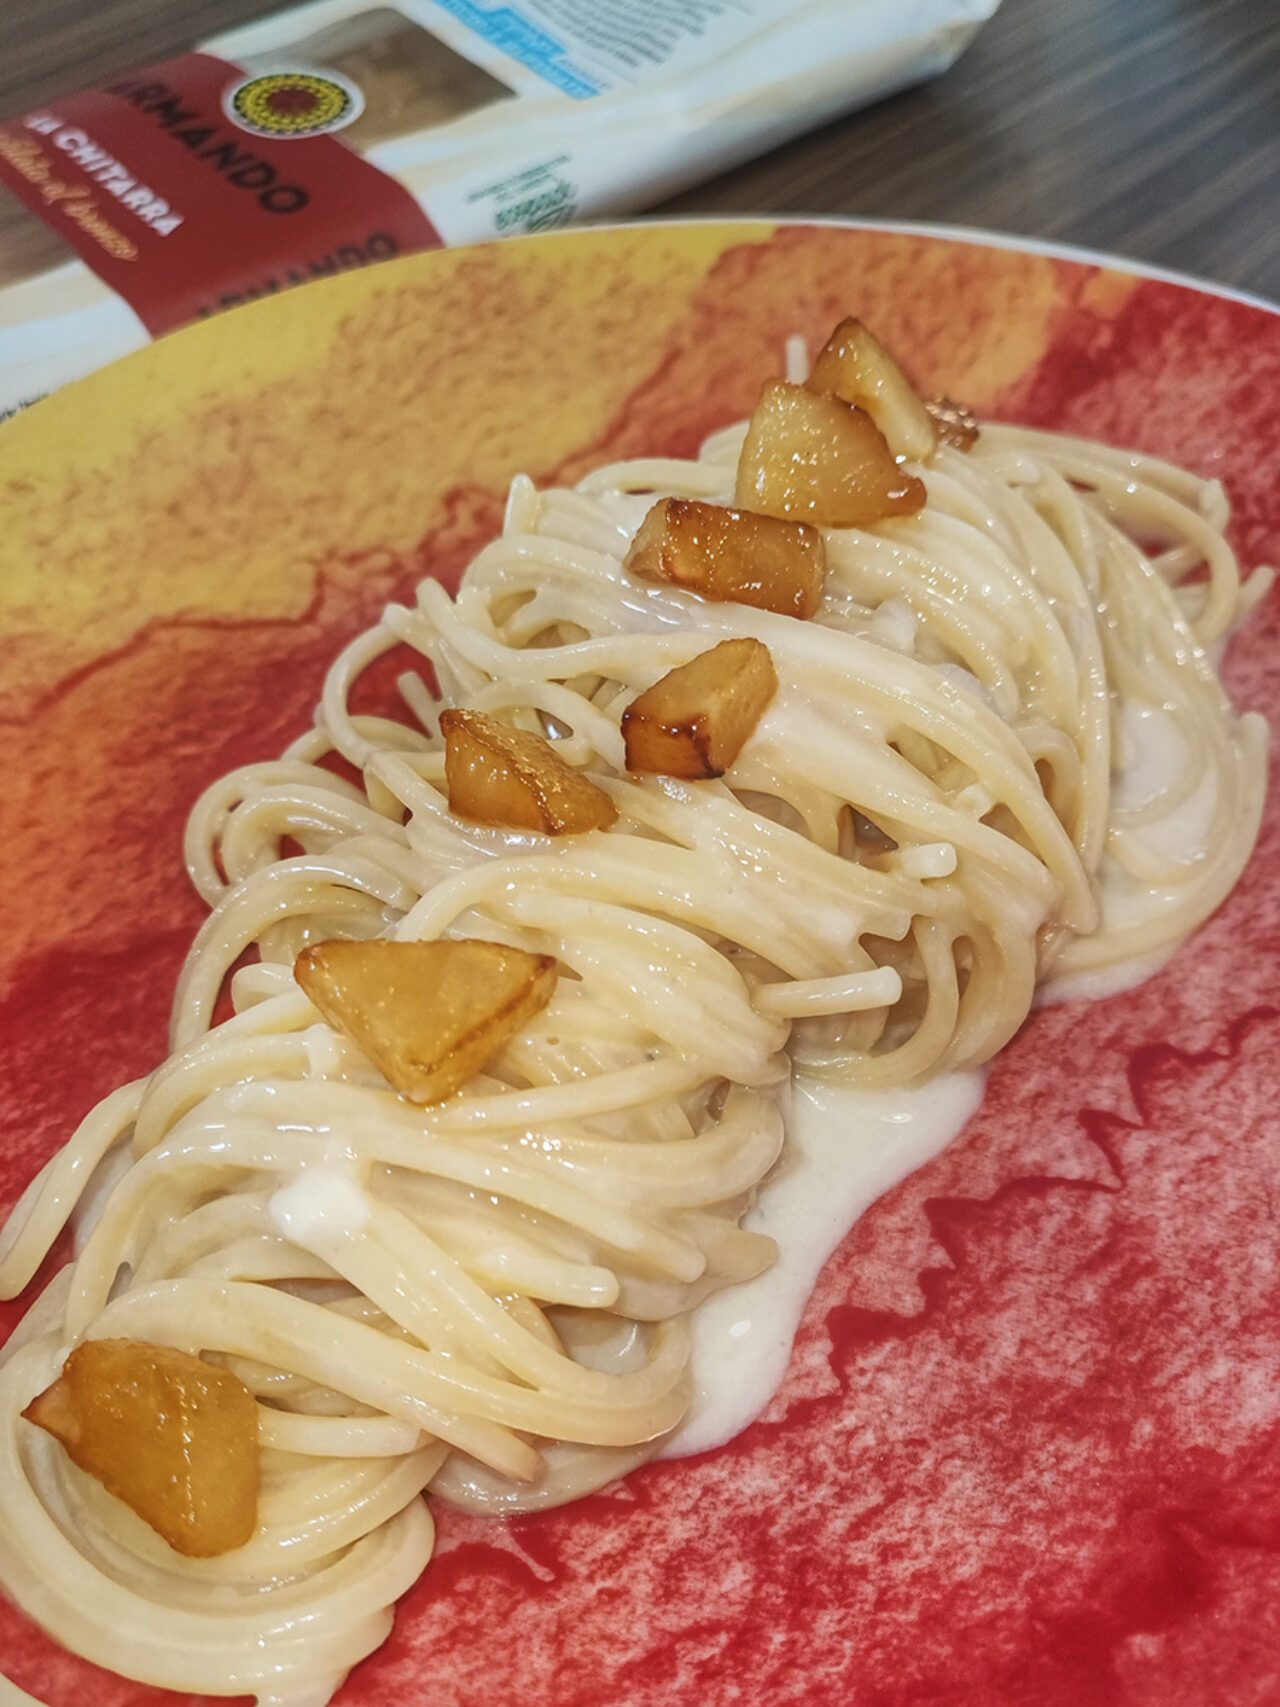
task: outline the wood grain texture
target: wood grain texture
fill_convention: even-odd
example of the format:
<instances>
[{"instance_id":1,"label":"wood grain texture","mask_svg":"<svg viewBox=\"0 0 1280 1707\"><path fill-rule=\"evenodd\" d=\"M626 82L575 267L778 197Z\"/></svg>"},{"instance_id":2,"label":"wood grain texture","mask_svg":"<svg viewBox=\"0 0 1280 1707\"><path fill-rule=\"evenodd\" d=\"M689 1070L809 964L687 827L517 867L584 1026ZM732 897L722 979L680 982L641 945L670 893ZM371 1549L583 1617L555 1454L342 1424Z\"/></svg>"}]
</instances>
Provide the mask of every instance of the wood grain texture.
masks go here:
<instances>
[{"instance_id":1,"label":"wood grain texture","mask_svg":"<svg viewBox=\"0 0 1280 1707\"><path fill-rule=\"evenodd\" d=\"M1006 0L1001 10L949 74L826 127L657 207L655 213L761 212L941 221L1081 244L1180 269L1280 299L1280 115L1280 5L1268 0ZM182 50L192 42L274 9L257 0L12 0L0 10L0 116L22 111L50 97ZM0 270L19 261L20 213L5 194L0 212Z\"/></svg>"},{"instance_id":2,"label":"wood grain texture","mask_svg":"<svg viewBox=\"0 0 1280 1707\"><path fill-rule=\"evenodd\" d=\"M997 15L947 75L810 135L669 204L671 211L807 212L949 222L1080 244L1179 269L1280 299L1280 225L1274 216L1280 189L1280 5L1268 0L1006 0Z\"/></svg>"}]
</instances>

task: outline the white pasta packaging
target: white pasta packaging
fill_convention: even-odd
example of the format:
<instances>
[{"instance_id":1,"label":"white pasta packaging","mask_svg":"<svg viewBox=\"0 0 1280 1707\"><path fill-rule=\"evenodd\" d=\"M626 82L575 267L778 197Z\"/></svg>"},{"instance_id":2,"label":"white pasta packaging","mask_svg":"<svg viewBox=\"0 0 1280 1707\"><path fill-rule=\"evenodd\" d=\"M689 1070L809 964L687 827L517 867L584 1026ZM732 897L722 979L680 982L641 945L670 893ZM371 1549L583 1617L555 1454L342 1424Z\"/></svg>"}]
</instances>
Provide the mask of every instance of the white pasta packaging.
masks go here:
<instances>
[{"instance_id":1,"label":"white pasta packaging","mask_svg":"<svg viewBox=\"0 0 1280 1707\"><path fill-rule=\"evenodd\" d=\"M306 281L418 249L554 228L580 218L631 212L855 107L947 69L999 2L995 0L445 0L320 0L206 41L198 50L17 117L0 127L0 180L33 216L10 236L0 260L0 413L10 411L179 325Z\"/></svg>"}]
</instances>

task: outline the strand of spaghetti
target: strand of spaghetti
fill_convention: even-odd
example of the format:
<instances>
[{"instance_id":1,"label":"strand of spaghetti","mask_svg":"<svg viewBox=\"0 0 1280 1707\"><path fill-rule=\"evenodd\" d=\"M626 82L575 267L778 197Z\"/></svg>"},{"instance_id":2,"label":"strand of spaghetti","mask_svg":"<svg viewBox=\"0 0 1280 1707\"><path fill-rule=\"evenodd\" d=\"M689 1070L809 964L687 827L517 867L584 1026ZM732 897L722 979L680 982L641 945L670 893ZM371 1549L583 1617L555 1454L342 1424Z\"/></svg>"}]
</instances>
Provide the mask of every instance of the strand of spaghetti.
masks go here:
<instances>
[{"instance_id":1,"label":"strand of spaghetti","mask_svg":"<svg viewBox=\"0 0 1280 1707\"><path fill-rule=\"evenodd\" d=\"M48 1377L51 1359L44 1346L26 1347L0 1373L0 1567L26 1612L48 1628L76 1628L79 1651L99 1665L127 1674L140 1651L149 1651L151 1674L162 1687L204 1692L214 1680L229 1693L315 1687L324 1679L331 1687L355 1662L381 1643L390 1625L389 1605L417 1578L431 1553L433 1525L423 1505L415 1500L328 1565L266 1594L246 1593L239 1608L225 1600L215 1612L163 1605L164 1639L159 1645L151 1637L158 1609L153 1582L139 1592L114 1580L77 1546L48 1515L43 1498L30 1481L18 1451L17 1412ZM24 1570L12 1570L19 1557Z\"/></svg>"},{"instance_id":2,"label":"strand of spaghetti","mask_svg":"<svg viewBox=\"0 0 1280 1707\"><path fill-rule=\"evenodd\" d=\"M449 1358L423 1350L288 1294L236 1281L216 1286L179 1280L128 1291L104 1307L91 1326L89 1338L125 1337L190 1350L216 1351L272 1363L405 1420L514 1476L534 1472L538 1455L506 1430L516 1430L589 1444L624 1445L665 1433L680 1419L686 1404L679 1385L687 1348L683 1323L663 1322L655 1327L649 1363L636 1373L611 1375L612 1397L608 1403L564 1397L458 1368Z\"/></svg>"},{"instance_id":3,"label":"strand of spaghetti","mask_svg":"<svg viewBox=\"0 0 1280 1707\"><path fill-rule=\"evenodd\" d=\"M1065 947L1055 970L1074 972L1145 956L1182 941L1222 903L1236 884L1256 841L1265 800L1268 730L1264 718L1247 714L1240 723L1240 750L1235 762L1239 789L1236 820L1230 833L1219 838L1210 857L1197 864L1195 894L1180 903L1176 900L1140 924L1124 927L1110 927L1104 935L1076 940Z\"/></svg>"},{"instance_id":4,"label":"strand of spaghetti","mask_svg":"<svg viewBox=\"0 0 1280 1707\"><path fill-rule=\"evenodd\" d=\"M306 797L313 798L316 790L322 790L326 798L320 805L336 812L345 806L356 811L358 822L364 807L364 794L349 782L320 767L291 760L279 760L247 766L227 774L204 791L189 815L184 834L184 856L188 874L200 898L211 906L229 885L212 854L220 843L233 812L251 795L265 786L306 790Z\"/></svg>"},{"instance_id":5,"label":"strand of spaghetti","mask_svg":"<svg viewBox=\"0 0 1280 1707\"><path fill-rule=\"evenodd\" d=\"M398 1457L416 1449L422 1441L421 1431L388 1417L339 1416L335 1417L295 1415L258 1405L258 1439L264 1448L320 1458Z\"/></svg>"},{"instance_id":6,"label":"strand of spaghetti","mask_svg":"<svg viewBox=\"0 0 1280 1707\"><path fill-rule=\"evenodd\" d=\"M303 855L255 873L255 885L242 884L227 892L203 922L179 981L171 1033L172 1048L180 1049L208 1029L217 999L232 963L271 925L310 909L336 919L344 916L355 922L376 906L404 906L410 901L401 884L388 880L387 874L369 862Z\"/></svg>"},{"instance_id":7,"label":"strand of spaghetti","mask_svg":"<svg viewBox=\"0 0 1280 1707\"><path fill-rule=\"evenodd\" d=\"M1036 455L1069 479L1090 486L1113 513L1138 530L1153 529L1187 540L1208 570L1208 597L1192 625L1200 645L1209 645L1233 624L1238 594L1238 574L1234 556L1219 529L1190 499L1198 500L1203 489L1199 482L1188 488L1189 476L1155 459L1114 452L1108 455L1101 447L1078 440L1035 434Z\"/></svg>"},{"instance_id":8,"label":"strand of spaghetti","mask_svg":"<svg viewBox=\"0 0 1280 1707\"><path fill-rule=\"evenodd\" d=\"M892 1006L902 995L902 979L891 966L867 972L764 986L755 993L754 1002L759 1009L783 1017L792 1018L815 1014L838 1014L872 1008Z\"/></svg>"},{"instance_id":9,"label":"strand of spaghetti","mask_svg":"<svg viewBox=\"0 0 1280 1707\"><path fill-rule=\"evenodd\" d=\"M25 1289L70 1217L98 1165L130 1128L143 1094L143 1081L136 1081L112 1092L88 1114L64 1147L37 1174L14 1207L0 1237L0 1295L11 1298Z\"/></svg>"},{"instance_id":10,"label":"strand of spaghetti","mask_svg":"<svg viewBox=\"0 0 1280 1707\"><path fill-rule=\"evenodd\" d=\"M584 1191L532 1157L493 1159L471 1145L432 1136L420 1126L399 1128L385 1096L347 1086L295 1085L291 1097L300 1110L296 1130L281 1131L268 1121L275 1104L271 1086L251 1082L208 1100L201 1119L190 1115L138 1163L113 1194L79 1259L66 1310L66 1329L77 1340L106 1304L121 1261L131 1262L135 1246L146 1234L149 1221L176 1216L205 1192L221 1167L285 1173L316 1158L316 1142L306 1130L308 1097L329 1104L346 1148L358 1144L363 1161L434 1174L480 1190L499 1191L508 1199L588 1230L603 1244L643 1257L659 1271L687 1281L698 1278L706 1262L698 1248L636 1215Z\"/></svg>"}]
</instances>

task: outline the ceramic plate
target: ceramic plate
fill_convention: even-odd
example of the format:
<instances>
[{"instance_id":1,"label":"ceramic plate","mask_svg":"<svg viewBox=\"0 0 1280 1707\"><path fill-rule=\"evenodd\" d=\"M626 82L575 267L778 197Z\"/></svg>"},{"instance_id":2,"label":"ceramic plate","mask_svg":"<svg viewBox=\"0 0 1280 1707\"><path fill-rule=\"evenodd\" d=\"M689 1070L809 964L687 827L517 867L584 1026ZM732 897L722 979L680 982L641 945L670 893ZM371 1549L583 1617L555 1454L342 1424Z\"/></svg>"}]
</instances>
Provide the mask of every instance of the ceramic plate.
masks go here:
<instances>
[{"instance_id":1,"label":"ceramic plate","mask_svg":"<svg viewBox=\"0 0 1280 1707\"><path fill-rule=\"evenodd\" d=\"M756 1424L724 1451L650 1467L573 1508L500 1524L441 1513L439 1556L401 1606L393 1639L341 1691L341 1707L910 1707L1242 1706L1280 1701L1280 871L1276 790L1256 855L1236 894L1164 971L1134 995L1038 1012L993 1070L986 1103L958 1143L873 1209L828 1265L809 1306L785 1386ZM506 481L518 469L547 484L633 452L692 454L706 433L748 412L792 331L818 339L846 312L864 316L931 392L944 391L988 415L1074 431L1163 455L1225 481L1235 507L1234 541L1249 564L1280 555L1280 318L1261 305L1083 257L917 230L717 222L590 231L417 257L287 294L176 335L35 407L0 430L0 715L4 720L0 1204L6 1204L94 1100L159 1060L174 976L201 913L180 868L182 820L203 786L232 765L273 755L308 723L327 660L424 572L451 582L500 519ZM165 1696L93 1671L0 1607L0 1655L14 1680L56 1707L133 1707ZM1280 602L1273 600L1230 649L1226 676L1240 706L1280 710Z\"/></svg>"}]
</instances>

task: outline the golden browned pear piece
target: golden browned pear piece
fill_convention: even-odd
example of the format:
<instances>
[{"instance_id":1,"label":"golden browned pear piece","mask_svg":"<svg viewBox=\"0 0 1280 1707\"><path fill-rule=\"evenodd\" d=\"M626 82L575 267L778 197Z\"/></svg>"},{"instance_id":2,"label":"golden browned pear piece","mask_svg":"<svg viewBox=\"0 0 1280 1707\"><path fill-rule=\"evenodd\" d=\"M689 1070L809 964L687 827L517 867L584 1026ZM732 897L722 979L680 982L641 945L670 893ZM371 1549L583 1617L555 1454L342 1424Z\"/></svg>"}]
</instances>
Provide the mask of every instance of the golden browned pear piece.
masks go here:
<instances>
[{"instance_id":1,"label":"golden browned pear piece","mask_svg":"<svg viewBox=\"0 0 1280 1707\"><path fill-rule=\"evenodd\" d=\"M781 382L767 383L750 421L738 468L736 503L779 517L799 518L828 526L861 526L889 517L915 514L925 505L924 483L899 467L882 433L865 411L832 395Z\"/></svg>"},{"instance_id":2,"label":"golden browned pear piece","mask_svg":"<svg viewBox=\"0 0 1280 1707\"><path fill-rule=\"evenodd\" d=\"M213 1557L246 1544L256 1528L259 1476L257 1407L252 1393L236 1376L183 1351L134 1341L105 1339L85 1342L71 1352L58 1379L31 1402L22 1415L60 1441L73 1462L131 1508L177 1552L190 1557Z\"/></svg>"},{"instance_id":3,"label":"golden browned pear piece","mask_svg":"<svg viewBox=\"0 0 1280 1707\"><path fill-rule=\"evenodd\" d=\"M733 764L777 690L778 683L769 648L751 637L724 641L689 662L670 671L626 708L621 719L628 771L663 774L690 780L720 776Z\"/></svg>"},{"instance_id":4,"label":"golden browned pear piece","mask_svg":"<svg viewBox=\"0 0 1280 1707\"><path fill-rule=\"evenodd\" d=\"M559 835L610 828L619 812L608 795L589 779L564 761L544 737L514 728L483 712L452 708L441 713L440 726L446 742L445 766L451 812L479 823Z\"/></svg>"},{"instance_id":5,"label":"golden browned pear piece","mask_svg":"<svg viewBox=\"0 0 1280 1707\"><path fill-rule=\"evenodd\" d=\"M450 1097L487 1064L508 1039L549 1002L557 977L556 959L483 940L408 942L380 939L369 941L328 940L306 948L294 964L297 981L327 1021L358 1045L401 1095L418 1104L437 1103Z\"/></svg>"},{"instance_id":6,"label":"golden browned pear piece","mask_svg":"<svg viewBox=\"0 0 1280 1707\"><path fill-rule=\"evenodd\" d=\"M807 620L820 606L826 570L824 545L819 530L807 524L689 499L667 498L654 505L639 528L624 563L639 578L672 584L716 602L737 602Z\"/></svg>"},{"instance_id":7,"label":"golden browned pear piece","mask_svg":"<svg viewBox=\"0 0 1280 1707\"><path fill-rule=\"evenodd\" d=\"M812 391L829 393L869 414L897 458L925 462L936 449L937 434L933 418L896 361L860 320L850 317L840 322L817 357L805 386Z\"/></svg>"}]
</instances>

